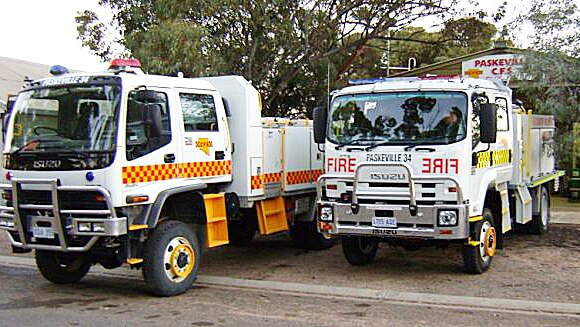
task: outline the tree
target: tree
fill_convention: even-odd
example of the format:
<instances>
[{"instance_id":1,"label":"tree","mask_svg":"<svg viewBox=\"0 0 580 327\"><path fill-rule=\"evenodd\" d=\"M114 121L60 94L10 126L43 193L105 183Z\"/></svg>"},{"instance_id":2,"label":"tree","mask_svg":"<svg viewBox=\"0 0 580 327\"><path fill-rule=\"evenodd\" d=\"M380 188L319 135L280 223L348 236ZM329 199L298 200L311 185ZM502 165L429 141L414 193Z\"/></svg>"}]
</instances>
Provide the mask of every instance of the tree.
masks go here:
<instances>
[{"instance_id":1,"label":"tree","mask_svg":"<svg viewBox=\"0 0 580 327\"><path fill-rule=\"evenodd\" d=\"M110 59L116 43L133 55L141 59L144 67L148 72L170 74L180 70L187 76L199 76L215 74L240 74L251 80L264 95L265 115L283 115L292 112L305 112L312 108L317 100L326 98L327 84L336 85L340 73L349 69L368 44L386 37L388 29L400 29L421 17L447 14L455 0L407 0L395 1L373 0L220 0L212 1L190 0L100 0L101 5L111 8L114 13L112 25L121 34L119 39L107 39L107 25L92 12L84 11L77 17L79 36L84 45L105 59ZM326 81L329 70L331 79Z\"/></svg>"},{"instance_id":2,"label":"tree","mask_svg":"<svg viewBox=\"0 0 580 327\"><path fill-rule=\"evenodd\" d=\"M569 170L571 166L573 137L571 132L573 127L573 123L580 121L580 36L577 32L580 28L580 16L577 3L572 0L534 0L531 4L531 9L525 14L519 16L512 24L512 28L529 25L533 28L532 33L533 37L531 46L526 55L526 61L522 70L526 79L520 90L525 94L530 102L529 106L533 108L536 113L556 115L557 127L554 144L560 167Z\"/></svg>"},{"instance_id":3,"label":"tree","mask_svg":"<svg viewBox=\"0 0 580 327\"><path fill-rule=\"evenodd\" d=\"M417 66L427 65L490 48L494 37L498 32L493 24L485 22L475 16L445 21L442 30L427 33L423 27L404 27L398 30L393 30L388 37L373 40L367 44L364 50L345 72L349 78L380 77L387 77L387 66L394 67L408 67L409 58L415 58ZM393 74L401 70L391 70L389 74ZM390 47L386 44L390 39Z\"/></svg>"}]
</instances>

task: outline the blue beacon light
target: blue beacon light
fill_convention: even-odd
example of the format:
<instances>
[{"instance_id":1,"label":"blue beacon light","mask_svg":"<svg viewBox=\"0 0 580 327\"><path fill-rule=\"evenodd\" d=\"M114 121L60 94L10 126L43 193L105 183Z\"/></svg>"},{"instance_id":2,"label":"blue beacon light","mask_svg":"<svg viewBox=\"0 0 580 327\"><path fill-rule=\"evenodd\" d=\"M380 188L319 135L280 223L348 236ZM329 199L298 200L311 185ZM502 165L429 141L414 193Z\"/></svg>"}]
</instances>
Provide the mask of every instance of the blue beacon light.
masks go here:
<instances>
[{"instance_id":1,"label":"blue beacon light","mask_svg":"<svg viewBox=\"0 0 580 327\"><path fill-rule=\"evenodd\" d=\"M91 182L93 181L95 177L93 173L94 172L87 172L85 176L87 180L87 181Z\"/></svg>"}]
</instances>

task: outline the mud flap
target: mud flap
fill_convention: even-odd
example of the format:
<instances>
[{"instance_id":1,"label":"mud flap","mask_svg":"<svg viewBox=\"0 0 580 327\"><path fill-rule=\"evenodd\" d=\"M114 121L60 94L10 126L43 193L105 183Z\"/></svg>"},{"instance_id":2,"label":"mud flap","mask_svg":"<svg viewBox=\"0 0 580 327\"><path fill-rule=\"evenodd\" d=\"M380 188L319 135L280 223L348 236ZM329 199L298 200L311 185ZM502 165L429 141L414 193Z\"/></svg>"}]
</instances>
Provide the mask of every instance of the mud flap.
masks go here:
<instances>
[{"instance_id":1,"label":"mud flap","mask_svg":"<svg viewBox=\"0 0 580 327\"><path fill-rule=\"evenodd\" d=\"M524 224L528 222L532 219L532 198L527 187L525 186L516 186L516 222L520 224Z\"/></svg>"},{"instance_id":2,"label":"mud flap","mask_svg":"<svg viewBox=\"0 0 580 327\"><path fill-rule=\"evenodd\" d=\"M205 238L200 238L196 230L196 234L202 245L202 239L206 240L205 245L209 248L215 247L227 244L229 243L225 198L223 193L218 194L205 194L203 195L205 207L207 224L205 229L206 233Z\"/></svg>"},{"instance_id":3,"label":"mud flap","mask_svg":"<svg viewBox=\"0 0 580 327\"><path fill-rule=\"evenodd\" d=\"M257 205L258 220L260 233L262 235L269 235L278 232L289 230L283 197L274 198L260 201Z\"/></svg>"},{"instance_id":4,"label":"mud flap","mask_svg":"<svg viewBox=\"0 0 580 327\"><path fill-rule=\"evenodd\" d=\"M512 229L511 218L510 214L509 201L507 185L502 183L502 187L498 190L500 195L501 201L501 234L505 234Z\"/></svg>"}]
</instances>

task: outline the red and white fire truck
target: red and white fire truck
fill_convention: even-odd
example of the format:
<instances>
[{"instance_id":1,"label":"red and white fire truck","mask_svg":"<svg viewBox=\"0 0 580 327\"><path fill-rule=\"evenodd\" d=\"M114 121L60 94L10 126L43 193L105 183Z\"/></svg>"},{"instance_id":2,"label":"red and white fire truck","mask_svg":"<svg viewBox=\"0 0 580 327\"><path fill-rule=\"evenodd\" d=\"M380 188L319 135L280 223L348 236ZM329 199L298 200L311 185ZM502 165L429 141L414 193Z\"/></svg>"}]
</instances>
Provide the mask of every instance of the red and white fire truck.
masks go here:
<instances>
[{"instance_id":1,"label":"red and white fire truck","mask_svg":"<svg viewBox=\"0 0 580 327\"><path fill-rule=\"evenodd\" d=\"M318 193L318 228L323 235L341 237L344 256L353 265L366 264L374 260L380 241L416 250L425 245L447 246L451 241L462 244L465 271L472 273L482 273L489 268L497 248L501 248L504 234L520 225L536 233L543 233L548 228L550 199L550 191L563 173L556 170L551 144L555 126L554 117L535 115L519 106L512 107L512 91L499 81L456 77L452 78L405 78L368 81L333 92L329 110L321 108L315 109L314 130L316 143L325 143L325 174L320 177Z\"/></svg>"}]
</instances>

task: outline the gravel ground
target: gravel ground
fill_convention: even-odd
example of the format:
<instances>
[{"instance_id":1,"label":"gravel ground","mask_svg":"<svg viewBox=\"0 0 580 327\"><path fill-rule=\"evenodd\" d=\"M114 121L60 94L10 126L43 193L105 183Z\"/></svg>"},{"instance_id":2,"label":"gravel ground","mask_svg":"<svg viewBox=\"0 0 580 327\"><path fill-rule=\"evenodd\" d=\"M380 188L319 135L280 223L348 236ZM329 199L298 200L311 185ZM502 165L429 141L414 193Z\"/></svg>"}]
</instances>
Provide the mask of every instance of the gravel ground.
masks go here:
<instances>
[{"instance_id":1,"label":"gravel ground","mask_svg":"<svg viewBox=\"0 0 580 327\"><path fill-rule=\"evenodd\" d=\"M292 246L289 237L285 234L257 239L247 246L229 246L208 250L204 255L199 274L252 279L393 290L400 291L532 300L580 303L580 225L564 224L553 224L546 235L509 234L506 247L494 257L491 269L483 275L468 275L463 272L460 245L452 245L446 250L427 248L411 252L381 244L376 260L368 266L358 267L350 266L343 257L340 244L326 251L305 251ZM10 247L3 232L0 238L0 254L11 254Z\"/></svg>"}]
</instances>

